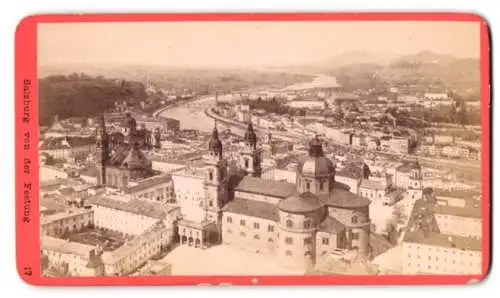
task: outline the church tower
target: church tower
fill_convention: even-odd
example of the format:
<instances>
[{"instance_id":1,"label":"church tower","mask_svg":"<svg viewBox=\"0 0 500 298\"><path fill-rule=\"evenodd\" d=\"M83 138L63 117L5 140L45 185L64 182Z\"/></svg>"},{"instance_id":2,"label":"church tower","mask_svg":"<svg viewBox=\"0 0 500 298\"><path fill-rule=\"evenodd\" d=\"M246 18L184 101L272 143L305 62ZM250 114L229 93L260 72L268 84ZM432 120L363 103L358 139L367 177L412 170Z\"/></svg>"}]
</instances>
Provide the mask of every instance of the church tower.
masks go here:
<instances>
[{"instance_id":1,"label":"church tower","mask_svg":"<svg viewBox=\"0 0 500 298\"><path fill-rule=\"evenodd\" d=\"M208 146L208 153L205 157L204 165L205 169L205 207L207 218L205 219L219 221L222 207L227 203L228 197L228 185L227 160L223 158L223 148L222 143L219 138L219 133L215 124Z\"/></svg>"},{"instance_id":2,"label":"church tower","mask_svg":"<svg viewBox=\"0 0 500 298\"><path fill-rule=\"evenodd\" d=\"M255 177L261 177L262 170L261 163L261 149L257 147L257 137L251 122L249 122L244 138L244 145L240 153L240 168L244 170L249 175Z\"/></svg>"},{"instance_id":3,"label":"church tower","mask_svg":"<svg viewBox=\"0 0 500 298\"><path fill-rule=\"evenodd\" d=\"M99 121L99 126L97 131L96 142L96 167L98 171L97 182L98 185L106 185L106 164L108 160L109 156L109 140L105 124L104 114L101 114Z\"/></svg>"}]
</instances>

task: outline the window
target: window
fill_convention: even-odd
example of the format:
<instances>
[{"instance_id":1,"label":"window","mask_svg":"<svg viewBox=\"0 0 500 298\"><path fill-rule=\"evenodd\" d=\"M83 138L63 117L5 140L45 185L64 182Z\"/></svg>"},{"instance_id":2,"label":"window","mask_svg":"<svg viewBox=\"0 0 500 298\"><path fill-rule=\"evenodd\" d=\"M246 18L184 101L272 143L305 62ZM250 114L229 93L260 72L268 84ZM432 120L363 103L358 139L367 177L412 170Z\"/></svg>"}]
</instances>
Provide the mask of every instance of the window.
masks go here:
<instances>
[{"instance_id":1,"label":"window","mask_svg":"<svg viewBox=\"0 0 500 298\"><path fill-rule=\"evenodd\" d=\"M274 226L270 225L268 227L268 232L274 232Z\"/></svg>"},{"instance_id":2,"label":"window","mask_svg":"<svg viewBox=\"0 0 500 298\"><path fill-rule=\"evenodd\" d=\"M246 157L244 160L244 164L245 168L248 168L249 166L249 161Z\"/></svg>"},{"instance_id":3,"label":"window","mask_svg":"<svg viewBox=\"0 0 500 298\"><path fill-rule=\"evenodd\" d=\"M227 217L226 221L228 222L226 223L232 223L232 218L231 217Z\"/></svg>"},{"instance_id":4,"label":"window","mask_svg":"<svg viewBox=\"0 0 500 298\"><path fill-rule=\"evenodd\" d=\"M323 238L322 240L322 244L325 245L329 245L329 238Z\"/></svg>"},{"instance_id":5,"label":"window","mask_svg":"<svg viewBox=\"0 0 500 298\"><path fill-rule=\"evenodd\" d=\"M285 237L285 243L288 244L293 244L293 239L290 237Z\"/></svg>"},{"instance_id":6,"label":"window","mask_svg":"<svg viewBox=\"0 0 500 298\"><path fill-rule=\"evenodd\" d=\"M261 237L257 234L255 234L254 237L254 239L259 240L260 238Z\"/></svg>"},{"instance_id":7,"label":"window","mask_svg":"<svg viewBox=\"0 0 500 298\"><path fill-rule=\"evenodd\" d=\"M306 221L305 219L303 226L304 224L304 229L308 229L311 228L311 222L308 218Z\"/></svg>"},{"instance_id":8,"label":"window","mask_svg":"<svg viewBox=\"0 0 500 298\"><path fill-rule=\"evenodd\" d=\"M358 217L357 216L353 216L351 219L352 224L357 224L358 222Z\"/></svg>"},{"instance_id":9,"label":"window","mask_svg":"<svg viewBox=\"0 0 500 298\"><path fill-rule=\"evenodd\" d=\"M268 242L272 243L273 242L275 241L271 238L268 238Z\"/></svg>"},{"instance_id":10,"label":"window","mask_svg":"<svg viewBox=\"0 0 500 298\"><path fill-rule=\"evenodd\" d=\"M292 256L292 252L288 250L287 252L286 250L286 255L288 256Z\"/></svg>"},{"instance_id":11,"label":"window","mask_svg":"<svg viewBox=\"0 0 500 298\"><path fill-rule=\"evenodd\" d=\"M243 220L240 220L240 224L241 226L245 226L246 225L245 220L241 219Z\"/></svg>"},{"instance_id":12,"label":"window","mask_svg":"<svg viewBox=\"0 0 500 298\"><path fill-rule=\"evenodd\" d=\"M352 233L352 240L358 240L359 238L359 233Z\"/></svg>"},{"instance_id":13,"label":"window","mask_svg":"<svg viewBox=\"0 0 500 298\"><path fill-rule=\"evenodd\" d=\"M292 228L293 226L293 224L292 220L287 220L286 223L286 227L288 228Z\"/></svg>"},{"instance_id":14,"label":"window","mask_svg":"<svg viewBox=\"0 0 500 298\"><path fill-rule=\"evenodd\" d=\"M308 237L309 238L305 238L304 241L304 245L308 245L312 244L312 238Z\"/></svg>"},{"instance_id":15,"label":"window","mask_svg":"<svg viewBox=\"0 0 500 298\"><path fill-rule=\"evenodd\" d=\"M260 224L257 222L256 221L253 225L254 229L259 229L260 228Z\"/></svg>"},{"instance_id":16,"label":"window","mask_svg":"<svg viewBox=\"0 0 500 298\"><path fill-rule=\"evenodd\" d=\"M209 173L209 180L212 181L214 177L213 178L214 175L213 170L210 170Z\"/></svg>"},{"instance_id":17,"label":"window","mask_svg":"<svg viewBox=\"0 0 500 298\"><path fill-rule=\"evenodd\" d=\"M324 188L324 183L322 180L319 185L319 189L322 191Z\"/></svg>"},{"instance_id":18,"label":"window","mask_svg":"<svg viewBox=\"0 0 500 298\"><path fill-rule=\"evenodd\" d=\"M306 182L306 189L309 190L310 190L310 182Z\"/></svg>"},{"instance_id":19,"label":"window","mask_svg":"<svg viewBox=\"0 0 500 298\"><path fill-rule=\"evenodd\" d=\"M209 206L212 207L213 206L213 202L211 199L209 202Z\"/></svg>"}]
</instances>

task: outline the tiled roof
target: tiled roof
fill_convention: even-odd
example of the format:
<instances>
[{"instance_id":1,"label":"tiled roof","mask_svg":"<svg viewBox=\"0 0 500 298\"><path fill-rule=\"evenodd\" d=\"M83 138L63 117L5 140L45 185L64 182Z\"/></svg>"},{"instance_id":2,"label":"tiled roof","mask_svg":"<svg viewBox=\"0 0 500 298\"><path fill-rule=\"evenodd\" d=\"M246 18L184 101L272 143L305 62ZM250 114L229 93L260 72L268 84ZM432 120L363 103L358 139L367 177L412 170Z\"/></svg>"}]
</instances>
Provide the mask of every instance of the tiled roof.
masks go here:
<instances>
[{"instance_id":1,"label":"tiled roof","mask_svg":"<svg viewBox=\"0 0 500 298\"><path fill-rule=\"evenodd\" d=\"M361 169L357 166L350 165L343 168L336 172L335 176L339 176L346 177L354 179L357 179L361 178Z\"/></svg>"},{"instance_id":2,"label":"tiled roof","mask_svg":"<svg viewBox=\"0 0 500 298\"><path fill-rule=\"evenodd\" d=\"M102 255L102 262L108 264L113 264L118 261L136 251L140 245L147 243L151 241L157 237L158 233L162 232L162 230L167 231L169 230L164 227L163 228L159 221L156 225L142 234L126 242L115 250L113 251L104 252Z\"/></svg>"},{"instance_id":3,"label":"tiled roof","mask_svg":"<svg viewBox=\"0 0 500 298\"><path fill-rule=\"evenodd\" d=\"M328 206L343 208L351 208L366 207L371 203L370 200L363 198L358 195L351 192L347 190L335 188L330 194L326 194L318 195L318 198L323 201L324 204Z\"/></svg>"},{"instance_id":4,"label":"tiled roof","mask_svg":"<svg viewBox=\"0 0 500 298\"><path fill-rule=\"evenodd\" d=\"M42 216L40 219L40 223L41 225L56 221L63 219L70 218L81 215L94 212L92 211L93 210L72 208L65 211L56 213L46 216Z\"/></svg>"},{"instance_id":5,"label":"tiled roof","mask_svg":"<svg viewBox=\"0 0 500 298\"><path fill-rule=\"evenodd\" d=\"M333 217L327 216L321 224L320 225L318 230L323 231L328 233L337 234L341 232L346 228L343 224Z\"/></svg>"},{"instance_id":6,"label":"tiled roof","mask_svg":"<svg viewBox=\"0 0 500 298\"><path fill-rule=\"evenodd\" d=\"M89 146L95 144L95 139L92 137L82 137L68 136L66 137L53 137L45 139L40 145L40 150L47 150L66 149L84 146Z\"/></svg>"},{"instance_id":7,"label":"tiled roof","mask_svg":"<svg viewBox=\"0 0 500 298\"><path fill-rule=\"evenodd\" d=\"M384 190L385 188L381 181L375 180L366 180L366 179L361 182L360 188L374 189L379 190Z\"/></svg>"},{"instance_id":8,"label":"tiled roof","mask_svg":"<svg viewBox=\"0 0 500 298\"><path fill-rule=\"evenodd\" d=\"M277 207L274 204L263 202L251 200L239 198L235 198L223 207L223 212L233 213L238 214L270 220L277 221L279 220Z\"/></svg>"},{"instance_id":9,"label":"tiled roof","mask_svg":"<svg viewBox=\"0 0 500 298\"><path fill-rule=\"evenodd\" d=\"M482 212L481 205L480 201L472 200L468 200L463 207L441 204L438 203L433 205L433 209L434 213L439 214L452 215L461 217L480 218L482 217ZM472 202L475 201L475 204Z\"/></svg>"},{"instance_id":10,"label":"tiled roof","mask_svg":"<svg viewBox=\"0 0 500 298\"><path fill-rule=\"evenodd\" d=\"M127 188L126 193L135 193L153 187L153 186L165 183L170 182L172 179L171 175L167 174L165 175L153 176L153 177L138 181L137 182L138 184L134 186Z\"/></svg>"},{"instance_id":11,"label":"tiled roof","mask_svg":"<svg viewBox=\"0 0 500 298\"><path fill-rule=\"evenodd\" d=\"M92 205L97 205L109 208L120 210L153 218L160 219L165 219L166 217L175 207L171 207L163 204L142 200L134 199L127 201L123 201L115 199L110 198L105 196L94 196L96 197L89 198L87 202Z\"/></svg>"},{"instance_id":12,"label":"tiled roof","mask_svg":"<svg viewBox=\"0 0 500 298\"><path fill-rule=\"evenodd\" d=\"M405 162L405 163L397 168L397 171L402 172L408 173L412 171L413 169L417 169L421 168L419 163L417 162Z\"/></svg>"},{"instance_id":13,"label":"tiled roof","mask_svg":"<svg viewBox=\"0 0 500 298\"><path fill-rule=\"evenodd\" d=\"M437 197L461 198L464 199L472 199L476 197L481 195L481 191L449 191L438 189L433 189L433 194Z\"/></svg>"},{"instance_id":14,"label":"tiled roof","mask_svg":"<svg viewBox=\"0 0 500 298\"><path fill-rule=\"evenodd\" d=\"M280 201L277 205L278 209L286 212L295 213L305 213L314 211L319 209L323 207L322 201L318 199L315 195L310 192L306 192L301 194L290 197Z\"/></svg>"},{"instance_id":15,"label":"tiled roof","mask_svg":"<svg viewBox=\"0 0 500 298\"><path fill-rule=\"evenodd\" d=\"M435 218L435 204L429 203L422 199L416 201L410 217L404 239L404 242L413 243L453 248L480 251L482 248L482 242L480 238L456 236L454 234L453 236L440 233L438 225Z\"/></svg>"},{"instance_id":16,"label":"tiled roof","mask_svg":"<svg viewBox=\"0 0 500 298\"><path fill-rule=\"evenodd\" d=\"M55 251L60 253L73 254L78 256L84 259L88 259L90 253L94 248L93 246L61 239L47 236L43 236L41 239L41 249L44 250Z\"/></svg>"},{"instance_id":17,"label":"tiled roof","mask_svg":"<svg viewBox=\"0 0 500 298\"><path fill-rule=\"evenodd\" d=\"M296 188L295 184L290 183L281 181L268 180L249 176L245 176L239 183L235 188L235 191L238 191L265 195L273 197L284 198L290 197L292 195L296 192Z\"/></svg>"}]
</instances>

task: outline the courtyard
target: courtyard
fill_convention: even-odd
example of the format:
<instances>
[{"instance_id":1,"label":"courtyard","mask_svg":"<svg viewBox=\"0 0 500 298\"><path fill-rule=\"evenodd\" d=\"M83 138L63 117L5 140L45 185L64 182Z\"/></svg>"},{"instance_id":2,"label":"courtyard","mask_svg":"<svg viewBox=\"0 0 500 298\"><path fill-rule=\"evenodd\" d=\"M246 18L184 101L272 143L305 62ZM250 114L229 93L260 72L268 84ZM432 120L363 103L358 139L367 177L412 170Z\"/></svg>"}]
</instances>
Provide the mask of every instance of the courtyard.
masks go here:
<instances>
[{"instance_id":1,"label":"courtyard","mask_svg":"<svg viewBox=\"0 0 500 298\"><path fill-rule=\"evenodd\" d=\"M74 242L95 246L99 244L101 245L104 251L112 251L123 245L125 239L124 238L121 233L116 232L112 231L108 231L99 229L87 229L81 232L72 234L68 236L68 239Z\"/></svg>"},{"instance_id":2,"label":"courtyard","mask_svg":"<svg viewBox=\"0 0 500 298\"><path fill-rule=\"evenodd\" d=\"M290 269L279 265L276 258L271 255L260 254L231 246L225 245L214 246L203 250L185 245L181 245L176 248L167 255L162 261L172 264L172 275L303 275L304 271Z\"/></svg>"}]
</instances>

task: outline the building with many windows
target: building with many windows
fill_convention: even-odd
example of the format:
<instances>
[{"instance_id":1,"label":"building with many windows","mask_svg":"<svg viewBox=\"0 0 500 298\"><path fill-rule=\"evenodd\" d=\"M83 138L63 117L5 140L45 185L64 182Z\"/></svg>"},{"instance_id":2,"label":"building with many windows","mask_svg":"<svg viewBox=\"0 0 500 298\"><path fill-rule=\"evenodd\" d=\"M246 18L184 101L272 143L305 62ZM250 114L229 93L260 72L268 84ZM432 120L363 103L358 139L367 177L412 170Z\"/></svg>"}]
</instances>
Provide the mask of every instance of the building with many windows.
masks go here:
<instances>
[{"instance_id":1,"label":"building with many windows","mask_svg":"<svg viewBox=\"0 0 500 298\"><path fill-rule=\"evenodd\" d=\"M480 274L482 270L482 251L480 210L479 205L470 205L466 202L461 206L455 202L438 199L436 203L421 199L415 203L402 244L402 262L403 274Z\"/></svg>"},{"instance_id":2,"label":"building with many windows","mask_svg":"<svg viewBox=\"0 0 500 298\"><path fill-rule=\"evenodd\" d=\"M267 180L250 176L243 177L233 188L233 199L224 206L222 222L222 241L227 244L275 255L284 266L303 269L311 268L317 260L340 248L355 251L362 257L369 255L369 235L370 231L369 206L370 202L350 192L348 187L335 181L335 166L323 153L323 144L316 138L309 143L309 157L302 161L297 168L296 183Z\"/></svg>"}]
</instances>

